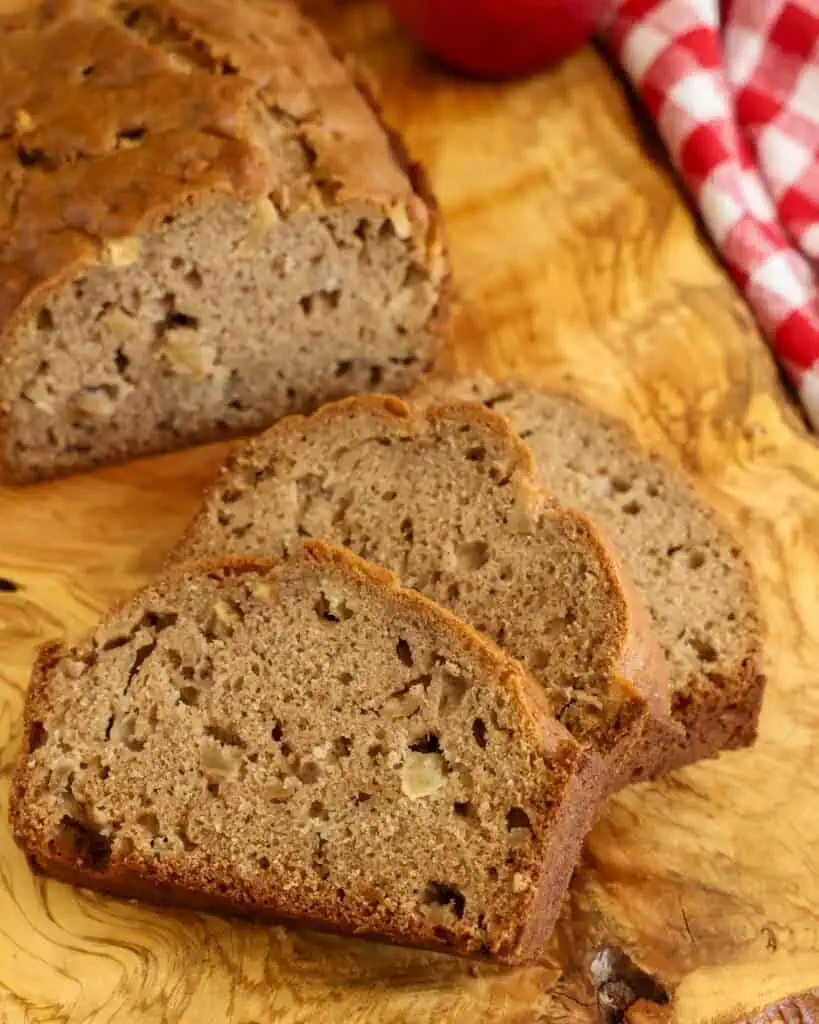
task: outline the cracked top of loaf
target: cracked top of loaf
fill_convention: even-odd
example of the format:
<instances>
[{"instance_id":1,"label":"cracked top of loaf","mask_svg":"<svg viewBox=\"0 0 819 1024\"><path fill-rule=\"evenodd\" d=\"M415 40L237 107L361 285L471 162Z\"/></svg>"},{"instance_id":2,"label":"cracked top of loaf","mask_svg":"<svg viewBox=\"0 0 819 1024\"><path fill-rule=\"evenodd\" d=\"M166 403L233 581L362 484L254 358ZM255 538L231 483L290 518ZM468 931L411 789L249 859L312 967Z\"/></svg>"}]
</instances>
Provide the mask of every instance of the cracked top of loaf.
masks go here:
<instances>
[{"instance_id":1,"label":"cracked top of loaf","mask_svg":"<svg viewBox=\"0 0 819 1024\"><path fill-rule=\"evenodd\" d=\"M110 243L148 227L189 198L201 193L230 191L245 196L268 196L280 214L362 201L386 209L398 233L423 251L424 262L443 258L425 195L398 140L385 130L368 95L333 54L320 33L286 0L263 0L240 6L226 0L163 0L159 3L53 0L24 13L0 15L0 313L0 331L32 311L43 291L94 263L118 260L118 246Z\"/></svg>"}]
</instances>

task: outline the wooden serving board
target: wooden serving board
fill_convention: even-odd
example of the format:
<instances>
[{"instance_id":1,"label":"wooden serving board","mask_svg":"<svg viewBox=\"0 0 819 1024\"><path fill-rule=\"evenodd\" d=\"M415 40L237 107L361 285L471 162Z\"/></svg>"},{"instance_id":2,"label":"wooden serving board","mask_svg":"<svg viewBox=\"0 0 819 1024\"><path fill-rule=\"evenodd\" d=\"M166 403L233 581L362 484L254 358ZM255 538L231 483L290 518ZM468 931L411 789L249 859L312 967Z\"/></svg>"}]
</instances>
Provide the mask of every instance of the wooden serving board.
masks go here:
<instances>
[{"instance_id":1,"label":"wooden serving board","mask_svg":"<svg viewBox=\"0 0 819 1024\"><path fill-rule=\"evenodd\" d=\"M689 769L614 798L587 843L547 968L511 970L465 964L442 957L117 902L32 877L5 824L10 769L18 747L24 690L36 645L61 634L76 636L114 599L151 577L189 518L223 451L206 448L33 488L0 491L0 619L0 1023L156 1022L454 1024L594 1021L597 1010L589 959L603 942L620 946L667 985L680 1024L729 1020L819 983L819 451L780 396L775 370L751 319L702 239L668 175L643 146L617 83L595 51L584 51L553 72L520 84L480 86L447 75L419 58L374 1L334 7L317 0L312 5L334 39L364 57L382 78L384 106L429 169L448 217L459 296L451 363L565 384L629 421L647 443L687 465L714 503L731 517L758 570L770 634L766 657L770 683L757 748Z\"/></svg>"}]
</instances>

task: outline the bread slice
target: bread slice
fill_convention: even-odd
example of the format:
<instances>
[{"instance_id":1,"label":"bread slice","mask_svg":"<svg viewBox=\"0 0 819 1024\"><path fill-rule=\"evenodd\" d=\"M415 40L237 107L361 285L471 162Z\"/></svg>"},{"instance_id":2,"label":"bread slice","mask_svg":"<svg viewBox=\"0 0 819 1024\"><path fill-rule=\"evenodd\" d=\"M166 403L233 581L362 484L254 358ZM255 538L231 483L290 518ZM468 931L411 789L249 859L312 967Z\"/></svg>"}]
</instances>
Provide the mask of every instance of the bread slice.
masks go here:
<instances>
[{"instance_id":1,"label":"bread slice","mask_svg":"<svg viewBox=\"0 0 819 1024\"><path fill-rule=\"evenodd\" d=\"M261 560L187 567L135 595L71 650L52 645L40 655L26 702L24 749L14 778L11 811L15 837L36 867L71 882L124 896L303 923L353 934L508 962L535 961L541 956L602 790L598 766L542 708L539 691L513 662L430 601L398 587L394 577L342 551L312 542L275 567Z\"/></svg>"},{"instance_id":2,"label":"bread slice","mask_svg":"<svg viewBox=\"0 0 819 1024\"><path fill-rule=\"evenodd\" d=\"M429 402L457 399L477 400L508 417L534 453L541 482L559 500L590 515L610 539L648 609L668 661L674 718L685 730L657 763L646 760L642 772L652 776L724 750L749 746L755 740L765 681L761 659L763 629L754 578L748 561L732 533L678 469L665 460L642 450L626 426L566 395L515 382L497 382L479 375L460 378L434 378L422 384L418 396Z\"/></svg>"},{"instance_id":3,"label":"bread slice","mask_svg":"<svg viewBox=\"0 0 819 1024\"><path fill-rule=\"evenodd\" d=\"M108 0L59 0L0 17L0 473L10 480L27 481L259 429L287 412L310 409L325 399L381 387L401 391L414 381L438 347L448 277L440 219L422 173L408 158L400 140L384 126L368 94L288 0L162 0L149 4Z\"/></svg>"},{"instance_id":4,"label":"bread slice","mask_svg":"<svg viewBox=\"0 0 819 1024\"><path fill-rule=\"evenodd\" d=\"M647 628L647 621L587 518L555 506L534 483L530 453L502 418L473 403L442 406L416 416L398 398L365 396L329 404L312 416L287 418L235 453L212 488L175 556L179 559L256 554L280 559L306 536L344 546L394 572L403 581L455 613L520 661L545 689L551 710L577 740L615 762L628 761L636 735L650 718L662 720L669 710L663 659Z\"/></svg>"}]
</instances>

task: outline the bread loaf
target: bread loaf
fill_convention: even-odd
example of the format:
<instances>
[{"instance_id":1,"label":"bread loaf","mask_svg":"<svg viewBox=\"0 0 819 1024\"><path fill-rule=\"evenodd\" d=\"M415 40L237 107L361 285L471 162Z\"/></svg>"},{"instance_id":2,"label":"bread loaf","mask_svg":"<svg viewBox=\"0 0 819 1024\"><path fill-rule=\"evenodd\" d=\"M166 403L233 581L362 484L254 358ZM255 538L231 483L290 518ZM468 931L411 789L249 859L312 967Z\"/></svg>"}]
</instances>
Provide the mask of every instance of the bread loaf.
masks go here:
<instances>
[{"instance_id":1,"label":"bread loaf","mask_svg":"<svg viewBox=\"0 0 819 1024\"><path fill-rule=\"evenodd\" d=\"M212 488L175 556L180 559L257 554L279 559L292 551L305 536L352 548L355 553L391 570L403 581L454 612L518 660L544 687L551 710L577 739L613 761L628 759L637 734L648 720L664 722L669 704L662 657L640 608L588 520L551 503L534 481L530 453L501 417L475 404L440 406L416 416L398 398L367 396L330 403L308 418L293 416L236 451Z\"/></svg>"},{"instance_id":2,"label":"bread loaf","mask_svg":"<svg viewBox=\"0 0 819 1024\"><path fill-rule=\"evenodd\" d=\"M439 217L420 170L409 161L399 140L384 127L367 93L330 52L321 35L285 0L156 0L57 0L18 14L0 16L0 475L26 481L259 429L286 412L307 409L328 398L381 387L401 391L413 382L438 345L447 272Z\"/></svg>"},{"instance_id":3,"label":"bread loaf","mask_svg":"<svg viewBox=\"0 0 819 1024\"><path fill-rule=\"evenodd\" d=\"M73 883L128 897L287 921L472 956L522 963L540 959L601 793L597 765L541 707L538 690L517 667L460 622L420 596L397 588L394 578L342 551L310 543L276 568L261 560L186 568L135 595L71 650L52 645L40 655L26 700L24 749L13 781L11 811L14 834L35 867Z\"/></svg>"},{"instance_id":4,"label":"bread loaf","mask_svg":"<svg viewBox=\"0 0 819 1024\"><path fill-rule=\"evenodd\" d=\"M481 375L463 378L434 378L422 384L417 397L426 402L473 399L508 417L533 451L541 483L558 499L590 515L611 540L651 615L669 667L674 717L683 730L659 760L646 759L640 771L649 777L727 749L744 747L754 742L764 688L761 648L763 630L753 572L736 538L678 469L665 460L642 450L628 428L573 398L520 383L498 382Z\"/></svg>"}]
</instances>

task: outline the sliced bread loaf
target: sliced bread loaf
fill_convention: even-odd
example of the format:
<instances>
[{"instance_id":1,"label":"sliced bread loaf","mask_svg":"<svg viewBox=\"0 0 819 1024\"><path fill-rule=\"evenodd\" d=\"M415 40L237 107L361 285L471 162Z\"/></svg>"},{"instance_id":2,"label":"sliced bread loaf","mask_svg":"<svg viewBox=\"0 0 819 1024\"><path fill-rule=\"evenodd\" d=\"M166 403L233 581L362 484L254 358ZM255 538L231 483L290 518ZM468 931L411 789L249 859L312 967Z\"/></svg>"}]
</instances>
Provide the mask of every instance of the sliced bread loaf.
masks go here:
<instances>
[{"instance_id":1,"label":"sliced bread loaf","mask_svg":"<svg viewBox=\"0 0 819 1024\"><path fill-rule=\"evenodd\" d=\"M647 621L587 518L554 505L534 483L530 453L503 418L473 403L441 406L415 416L398 398L366 396L329 404L310 417L290 417L236 452L211 490L175 556L179 559L258 554L278 559L294 549L304 536L342 545L394 572L404 582L445 606L519 660L544 688L552 711L577 739L616 760L626 759L647 719L664 720L668 698L661 655L647 629Z\"/></svg>"},{"instance_id":2,"label":"sliced bread loaf","mask_svg":"<svg viewBox=\"0 0 819 1024\"><path fill-rule=\"evenodd\" d=\"M287 412L307 409L329 398L380 387L401 391L413 382L437 348L446 274L440 221L423 176L322 37L287 0L235 4L230 0L161 0L149 3L98 0L61 0L0 17L0 425L0 475L23 482L261 428Z\"/></svg>"},{"instance_id":3,"label":"sliced bread loaf","mask_svg":"<svg viewBox=\"0 0 819 1024\"><path fill-rule=\"evenodd\" d=\"M762 625L752 570L735 537L679 470L663 459L642 450L626 426L568 396L520 383L498 382L481 375L462 378L433 378L422 385L418 396L429 402L460 399L477 400L508 418L533 450L541 482L557 499L590 515L609 537L649 611L668 661L674 718L685 729L680 738L654 766L648 758L642 771L650 775L715 754L719 750L749 746L755 739L764 686L761 658Z\"/></svg>"},{"instance_id":4,"label":"sliced bread loaf","mask_svg":"<svg viewBox=\"0 0 819 1024\"><path fill-rule=\"evenodd\" d=\"M544 710L539 691L513 662L430 601L397 587L394 577L339 550L312 542L275 567L263 560L187 567L134 596L71 650L53 644L39 656L26 704L24 749L14 778L11 811L15 836L35 866L67 881L124 896L303 923L354 934L511 962L534 961L541 956L602 790L598 766Z\"/></svg>"}]
</instances>

